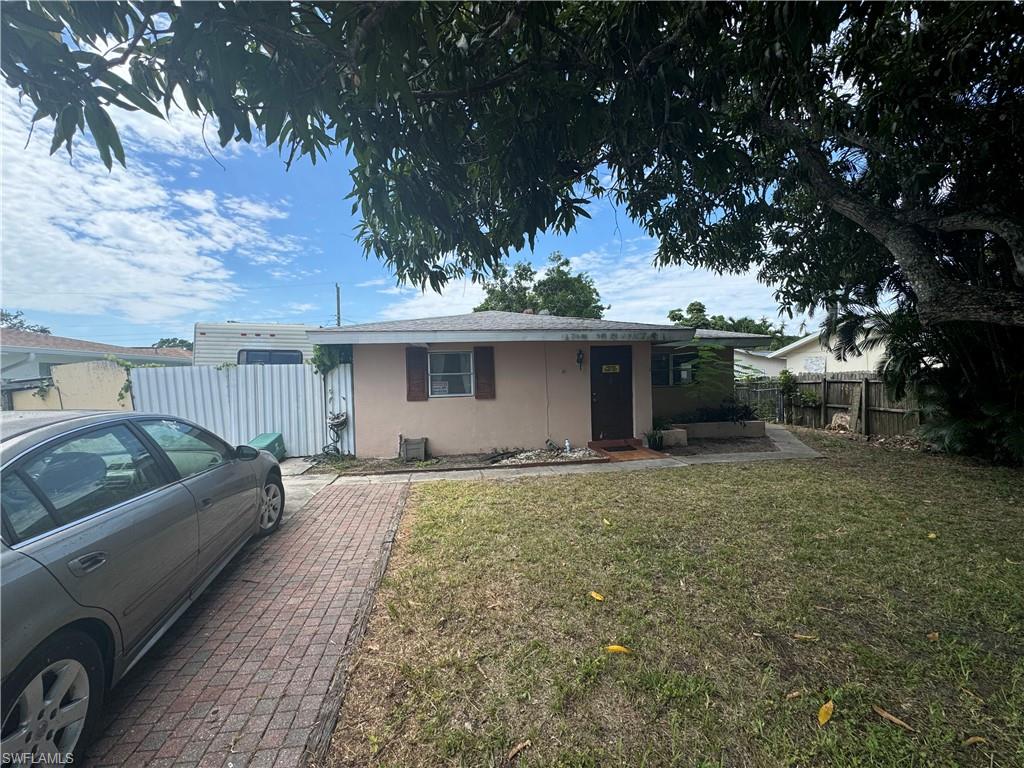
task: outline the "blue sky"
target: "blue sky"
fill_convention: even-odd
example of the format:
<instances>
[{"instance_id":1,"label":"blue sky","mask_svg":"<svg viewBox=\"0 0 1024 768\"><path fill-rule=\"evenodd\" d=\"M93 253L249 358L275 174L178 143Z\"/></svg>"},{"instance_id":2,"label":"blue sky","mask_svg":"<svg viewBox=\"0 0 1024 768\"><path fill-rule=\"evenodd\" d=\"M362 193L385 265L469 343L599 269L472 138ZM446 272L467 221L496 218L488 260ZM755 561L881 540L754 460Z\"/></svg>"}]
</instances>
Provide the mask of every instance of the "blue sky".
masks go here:
<instances>
[{"instance_id":1,"label":"blue sky","mask_svg":"<svg viewBox=\"0 0 1024 768\"><path fill-rule=\"evenodd\" d=\"M287 172L276 150L244 145L217 146L215 125L203 128L201 120L181 114L164 123L142 113L116 114L128 157L128 169L105 170L87 136L77 138L73 159L62 152L49 157L49 125L41 121L25 149L32 109L5 85L0 92L2 183L2 304L52 328L55 334L115 344L143 346L165 336L191 337L194 322L233 320L334 324L334 282L341 283L343 323L469 312L482 296L481 287L462 282L449 286L442 295L399 286L381 263L363 258L353 236L356 219L347 200L349 159L340 153L314 166L300 160ZM663 322L669 310L699 298L712 313L777 317L772 291L750 275L720 276L683 266L658 270L650 265L656 243L607 202L599 202L571 236L539 236L535 251L520 255L539 267L558 249L594 278L612 319Z\"/></svg>"}]
</instances>

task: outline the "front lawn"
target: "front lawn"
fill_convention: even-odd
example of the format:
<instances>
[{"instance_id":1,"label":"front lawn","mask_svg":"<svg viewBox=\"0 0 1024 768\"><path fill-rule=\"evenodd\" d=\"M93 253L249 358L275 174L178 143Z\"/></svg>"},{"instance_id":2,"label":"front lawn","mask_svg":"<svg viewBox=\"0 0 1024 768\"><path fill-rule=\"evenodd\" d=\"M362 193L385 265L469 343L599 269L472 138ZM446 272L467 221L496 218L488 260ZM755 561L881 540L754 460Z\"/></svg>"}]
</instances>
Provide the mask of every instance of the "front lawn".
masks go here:
<instances>
[{"instance_id":1,"label":"front lawn","mask_svg":"<svg viewBox=\"0 0 1024 768\"><path fill-rule=\"evenodd\" d=\"M879 448L823 436L802 436L828 456L822 460L696 466L664 471L597 474L491 483L447 482L417 486L354 668L330 759L334 766L503 766L1001 766L1024 765L1024 473L939 457ZM832 700L832 719L819 728L819 707ZM912 731L883 718L873 706L903 721ZM625 645L632 653L608 653L608 645Z\"/></svg>"}]
</instances>

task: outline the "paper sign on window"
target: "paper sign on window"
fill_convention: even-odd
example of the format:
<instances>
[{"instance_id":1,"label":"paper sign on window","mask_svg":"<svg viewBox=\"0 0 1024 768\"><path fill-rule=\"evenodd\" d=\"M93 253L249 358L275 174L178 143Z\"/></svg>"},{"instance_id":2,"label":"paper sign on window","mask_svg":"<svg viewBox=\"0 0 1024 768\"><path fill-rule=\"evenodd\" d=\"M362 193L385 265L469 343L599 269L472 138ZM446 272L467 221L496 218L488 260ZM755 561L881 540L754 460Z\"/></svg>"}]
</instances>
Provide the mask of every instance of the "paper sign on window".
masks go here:
<instances>
[{"instance_id":1,"label":"paper sign on window","mask_svg":"<svg viewBox=\"0 0 1024 768\"><path fill-rule=\"evenodd\" d=\"M620 364L606 364L602 366L602 373L620 373Z\"/></svg>"},{"instance_id":2,"label":"paper sign on window","mask_svg":"<svg viewBox=\"0 0 1024 768\"><path fill-rule=\"evenodd\" d=\"M431 394L436 396L439 395L445 395L449 394L449 381L442 379L431 379Z\"/></svg>"}]
</instances>

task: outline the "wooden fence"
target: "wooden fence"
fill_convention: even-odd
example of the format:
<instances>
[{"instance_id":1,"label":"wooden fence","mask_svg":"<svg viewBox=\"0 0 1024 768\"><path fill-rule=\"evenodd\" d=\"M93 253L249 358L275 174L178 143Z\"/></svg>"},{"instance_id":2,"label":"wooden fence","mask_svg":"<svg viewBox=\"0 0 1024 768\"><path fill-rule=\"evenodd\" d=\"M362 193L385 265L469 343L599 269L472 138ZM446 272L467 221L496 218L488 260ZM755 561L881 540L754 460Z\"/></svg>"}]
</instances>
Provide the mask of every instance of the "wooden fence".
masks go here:
<instances>
[{"instance_id":1,"label":"wooden fence","mask_svg":"<svg viewBox=\"0 0 1024 768\"><path fill-rule=\"evenodd\" d=\"M920 413L912 399L895 400L889 397L882 382L871 372L856 373L844 372L823 376L819 374L800 374L796 376L799 396L790 403L784 403L778 378L769 378L737 381L735 388L737 402L749 404L761 418L815 428L823 428L829 425L836 414L847 413L850 418L850 430L868 435L888 436L913 433L920 425ZM800 405L801 399L808 404Z\"/></svg>"}]
</instances>

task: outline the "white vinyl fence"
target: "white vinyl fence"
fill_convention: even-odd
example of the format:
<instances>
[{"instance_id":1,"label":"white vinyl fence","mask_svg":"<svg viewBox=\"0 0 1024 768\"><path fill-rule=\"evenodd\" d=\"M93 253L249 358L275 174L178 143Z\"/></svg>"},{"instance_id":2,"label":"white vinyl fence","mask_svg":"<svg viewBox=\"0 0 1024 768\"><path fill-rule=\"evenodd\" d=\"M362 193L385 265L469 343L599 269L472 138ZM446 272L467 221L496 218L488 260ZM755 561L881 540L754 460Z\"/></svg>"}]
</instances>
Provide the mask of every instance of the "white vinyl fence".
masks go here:
<instances>
[{"instance_id":1,"label":"white vinyl fence","mask_svg":"<svg viewBox=\"0 0 1024 768\"><path fill-rule=\"evenodd\" d=\"M130 375L135 410L177 416L191 420L217 434L234 445L242 444L265 432L281 432L288 456L306 456L318 454L331 439L327 427L327 412L348 412L348 423L338 448L344 454L354 454L353 425L352 368L350 364L340 365L323 378L311 365L264 365L133 368Z\"/></svg>"}]
</instances>

